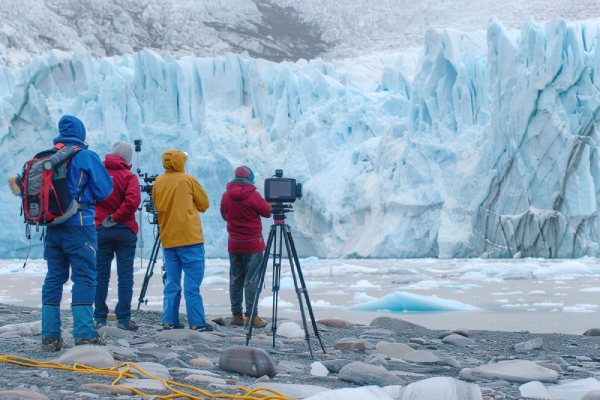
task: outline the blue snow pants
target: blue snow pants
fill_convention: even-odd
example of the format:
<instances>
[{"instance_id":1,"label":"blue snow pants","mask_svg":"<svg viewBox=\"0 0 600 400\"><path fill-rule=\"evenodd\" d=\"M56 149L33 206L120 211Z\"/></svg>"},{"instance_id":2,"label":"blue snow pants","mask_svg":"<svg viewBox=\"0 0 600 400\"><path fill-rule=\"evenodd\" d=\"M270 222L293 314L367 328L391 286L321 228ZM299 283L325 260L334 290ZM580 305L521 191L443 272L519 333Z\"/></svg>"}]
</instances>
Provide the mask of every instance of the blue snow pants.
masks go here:
<instances>
[{"instance_id":1,"label":"blue snow pants","mask_svg":"<svg viewBox=\"0 0 600 400\"><path fill-rule=\"evenodd\" d=\"M163 315L162 324L179 324L179 308L181 297L181 276L183 271L184 277L184 283L183 292L185 299L188 322L190 326L205 326L206 322L203 301L200 292L200 288L204 275L205 264L203 243L194 245L163 249L165 265L166 278L164 288Z\"/></svg>"},{"instance_id":2,"label":"blue snow pants","mask_svg":"<svg viewBox=\"0 0 600 400\"><path fill-rule=\"evenodd\" d=\"M44 257L47 261L48 269L42 289L42 337L61 337L60 304L62 299L63 285L68 281L70 273L73 284L71 305L73 314L73 338L92 338L97 337L93 319L93 306L96 288L96 259L97 243L95 226L91 225L82 226L68 225L59 225L46 228Z\"/></svg>"}]
</instances>

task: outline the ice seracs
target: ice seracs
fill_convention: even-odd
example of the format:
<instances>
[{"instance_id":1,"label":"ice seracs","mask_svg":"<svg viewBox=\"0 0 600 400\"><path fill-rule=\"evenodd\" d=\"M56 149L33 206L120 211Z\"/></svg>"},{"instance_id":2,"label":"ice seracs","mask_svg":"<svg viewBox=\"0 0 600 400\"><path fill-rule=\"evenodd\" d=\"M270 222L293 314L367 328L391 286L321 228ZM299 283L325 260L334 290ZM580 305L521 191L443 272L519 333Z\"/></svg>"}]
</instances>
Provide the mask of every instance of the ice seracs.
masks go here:
<instances>
[{"instance_id":1,"label":"ice seracs","mask_svg":"<svg viewBox=\"0 0 600 400\"><path fill-rule=\"evenodd\" d=\"M289 218L300 255L380 257L551 257L566 258L598 255L598 225L597 200L600 184L595 123L600 119L600 54L597 22L568 23L556 21L543 24L530 20L518 31L508 31L497 21L492 21L486 32L464 33L451 30L431 30L424 36L424 51L418 66L411 72L400 62L391 62L372 85L354 84L336 71L334 65L320 60L283 64L231 55L213 58L173 57L146 50L112 58L95 58L84 52L72 54L53 51L20 68L0 67L0 152L5 174L15 174L33 152L49 146L58 116L65 113L77 114L89 128L90 146L103 154L116 139L144 138L143 169L149 173L161 172L159 153L167 147L189 151L189 172L198 177L215 205L235 164L251 163L258 177L268 178L276 168L304 183L305 195ZM0 239L4 244L0 257L24 257L28 246L18 214L18 200L4 190L0 195ZM202 221L211 238L206 251L212 256L225 256L226 234L217 207L211 208ZM33 256L39 256L41 245L34 241Z\"/></svg>"}]
</instances>

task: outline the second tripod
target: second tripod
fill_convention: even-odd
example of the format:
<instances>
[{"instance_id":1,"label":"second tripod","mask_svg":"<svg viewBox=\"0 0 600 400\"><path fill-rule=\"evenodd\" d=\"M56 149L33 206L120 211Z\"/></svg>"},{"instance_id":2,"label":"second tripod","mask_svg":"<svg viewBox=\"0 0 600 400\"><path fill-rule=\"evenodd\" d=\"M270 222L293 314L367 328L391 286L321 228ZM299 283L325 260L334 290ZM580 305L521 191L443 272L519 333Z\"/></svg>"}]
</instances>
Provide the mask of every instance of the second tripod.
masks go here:
<instances>
[{"instance_id":1,"label":"second tripod","mask_svg":"<svg viewBox=\"0 0 600 400\"><path fill-rule=\"evenodd\" d=\"M285 222L285 213L292 211L292 205L278 203L271 206L274 222L271 227L263 256L260 265L259 281L257 286L252 308L249 318L246 347L252 338L253 322L257 313L259 297L264 284L269 257L273 256L273 281L272 288L273 294L272 327L273 349L275 347L277 328L277 319L283 244L285 245L303 324L305 339L312 358L313 355L304 307L306 306L311 322L314 334L317 338L324 353L326 352L319 333L301 268L290 228Z\"/></svg>"}]
</instances>

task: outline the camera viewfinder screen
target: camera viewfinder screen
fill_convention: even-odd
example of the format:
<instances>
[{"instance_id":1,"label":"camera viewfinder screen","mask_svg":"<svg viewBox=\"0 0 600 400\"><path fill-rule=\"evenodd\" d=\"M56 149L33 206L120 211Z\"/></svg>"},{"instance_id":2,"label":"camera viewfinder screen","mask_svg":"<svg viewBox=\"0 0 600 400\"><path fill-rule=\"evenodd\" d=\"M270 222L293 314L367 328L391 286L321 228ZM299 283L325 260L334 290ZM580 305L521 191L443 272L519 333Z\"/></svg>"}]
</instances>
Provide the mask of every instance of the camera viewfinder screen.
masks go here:
<instances>
[{"instance_id":1,"label":"camera viewfinder screen","mask_svg":"<svg viewBox=\"0 0 600 400\"><path fill-rule=\"evenodd\" d=\"M284 197L286 198L292 196L292 181L272 181L269 186L270 192L270 197L277 198Z\"/></svg>"}]
</instances>

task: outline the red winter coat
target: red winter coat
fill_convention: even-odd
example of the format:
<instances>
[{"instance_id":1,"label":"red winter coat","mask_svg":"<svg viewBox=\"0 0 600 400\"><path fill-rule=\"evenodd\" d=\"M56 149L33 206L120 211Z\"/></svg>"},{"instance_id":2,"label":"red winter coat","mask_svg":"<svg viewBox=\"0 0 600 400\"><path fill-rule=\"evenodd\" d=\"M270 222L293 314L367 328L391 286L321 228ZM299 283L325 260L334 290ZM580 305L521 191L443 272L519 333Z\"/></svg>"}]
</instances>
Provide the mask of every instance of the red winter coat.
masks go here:
<instances>
[{"instance_id":1,"label":"red winter coat","mask_svg":"<svg viewBox=\"0 0 600 400\"><path fill-rule=\"evenodd\" d=\"M100 226L103 220L112 215L114 221L127 227L137 234L138 232L138 225L135 218L135 213L140 205L141 199L140 187L137 177L130 170L131 168L122 157L114 154L107 154L105 158L104 164L113 181L113 190L109 197L101 202L97 203L95 211L95 223L96 227Z\"/></svg>"},{"instance_id":2,"label":"red winter coat","mask_svg":"<svg viewBox=\"0 0 600 400\"><path fill-rule=\"evenodd\" d=\"M228 182L226 191L223 195L221 201L220 211L223 218L227 223L227 230L229 234L228 247L228 252L236 254L247 254L260 252L265 249L265 244L262 232L261 216L267 218L271 216L269 205L257 191L255 185L233 182Z\"/></svg>"}]
</instances>

